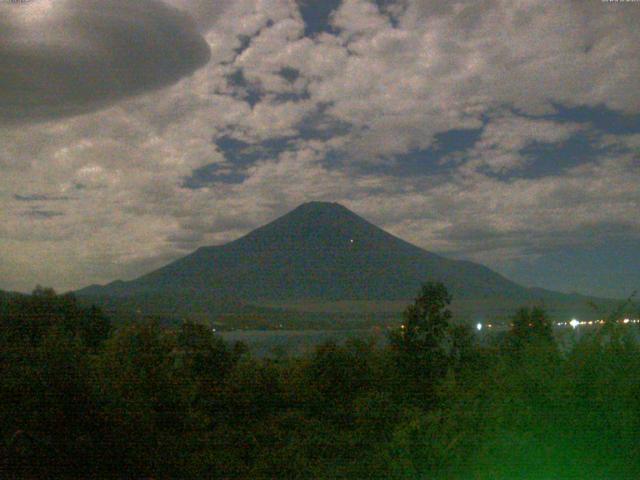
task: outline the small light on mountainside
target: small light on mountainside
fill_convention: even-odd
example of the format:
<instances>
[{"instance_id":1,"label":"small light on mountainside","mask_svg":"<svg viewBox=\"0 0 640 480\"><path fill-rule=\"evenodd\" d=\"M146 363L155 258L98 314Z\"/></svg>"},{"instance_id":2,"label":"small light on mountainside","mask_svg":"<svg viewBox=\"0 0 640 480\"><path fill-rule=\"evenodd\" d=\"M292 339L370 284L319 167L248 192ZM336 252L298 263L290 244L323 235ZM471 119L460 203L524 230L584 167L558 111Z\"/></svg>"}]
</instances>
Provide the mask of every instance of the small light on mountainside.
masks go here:
<instances>
[{"instance_id":1,"label":"small light on mountainside","mask_svg":"<svg viewBox=\"0 0 640 480\"><path fill-rule=\"evenodd\" d=\"M484 326L480 323L479 322L476 326L476 329L479 331L481 331L483 327Z\"/></svg>"},{"instance_id":2,"label":"small light on mountainside","mask_svg":"<svg viewBox=\"0 0 640 480\"><path fill-rule=\"evenodd\" d=\"M576 319L572 319L570 323L571 327L575 329L581 323Z\"/></svg>"}]
</instances>

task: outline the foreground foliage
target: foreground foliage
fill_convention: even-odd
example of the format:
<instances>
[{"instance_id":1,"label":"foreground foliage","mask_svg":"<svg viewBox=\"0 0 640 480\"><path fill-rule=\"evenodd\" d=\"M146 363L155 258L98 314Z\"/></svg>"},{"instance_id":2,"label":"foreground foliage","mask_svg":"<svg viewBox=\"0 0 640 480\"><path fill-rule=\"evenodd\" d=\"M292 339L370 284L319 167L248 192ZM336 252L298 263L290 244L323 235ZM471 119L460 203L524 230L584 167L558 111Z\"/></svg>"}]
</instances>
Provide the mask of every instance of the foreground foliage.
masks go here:
<instances>
[{"instance_id":1,"label":"foreground foliage","mask_svg":"<svg viewBox=\"0 0 640 480\"><path fill-rule=\"evenodd\" d=\"M569 341L570 347L559 349L543 309L521 309L514 316L512 329L503 336L482 342L465 327L452 325L449 294L442 285L428 283L405 313L403 326L391 334L387 346L351 340L344 344L326 343L305 357L254 359L241 344L229 345L201 325L187 324L171 330L152 323L121 325L115 330L98 309L82 309L71 296L60 296L40 288L31 296L0 300L0 473L3 478L336 478L536 479L557 478L625 479L640 478L640 380L640 348L626 330L610 325L596 333Z\"/></svg>"}]
</instances>

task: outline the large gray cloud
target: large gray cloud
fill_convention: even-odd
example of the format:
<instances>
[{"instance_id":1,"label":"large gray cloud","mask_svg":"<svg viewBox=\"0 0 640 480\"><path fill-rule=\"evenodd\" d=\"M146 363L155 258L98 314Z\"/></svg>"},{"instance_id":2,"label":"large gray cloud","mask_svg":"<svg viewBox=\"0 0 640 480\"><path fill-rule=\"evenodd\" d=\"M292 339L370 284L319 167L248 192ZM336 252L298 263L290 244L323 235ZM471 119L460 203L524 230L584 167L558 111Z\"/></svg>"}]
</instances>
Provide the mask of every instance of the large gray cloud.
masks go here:
<instances>
[{"instance_id":1,"label":"large gray cloud","mask_svg":"<svg viewBox=\"0 0 640 480\"><path fill-rule=\"evenodd\" d=\"M189 13L196 22L200 30L205 31L212 26L229 7L235 0L165 0L165 2Z\"/></svg>"},{"instance_id":2,"label":"large gray cloud","mask_svg":"<svg viewBox=\"0 0 640 480\"><path fill-rule=\"evenodd\" d=\"M186 14L157 0L33 0L25 3L0 2L0 123L10 123L62 116L92 110L121 98L170 84L191 73L209 60L210 52L207 44L197 31L195 24Z\"/></svg>"}]
</instances>

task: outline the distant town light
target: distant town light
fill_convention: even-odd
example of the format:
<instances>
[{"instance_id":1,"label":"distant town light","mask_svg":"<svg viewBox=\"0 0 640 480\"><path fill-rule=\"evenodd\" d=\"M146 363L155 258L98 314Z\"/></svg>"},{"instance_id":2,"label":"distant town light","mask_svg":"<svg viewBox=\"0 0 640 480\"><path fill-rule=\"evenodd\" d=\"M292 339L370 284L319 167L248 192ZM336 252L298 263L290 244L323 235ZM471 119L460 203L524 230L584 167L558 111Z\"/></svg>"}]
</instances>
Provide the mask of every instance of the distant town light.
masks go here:
<instances>
[{"instance_id":1,"label":"distant town light","mask_svg":"<svg viewBox=\"0 0 640 480\"><path fill-rule=\"evenodd\" d=\"M478 323L476 326L477 330L480 331L481 331L483 327L482 323Z\"/></svg>"},{"instance_id":2,"label":"distant town light","mask_svg":"<svg viewBox=\"0 0 640 480\"><path fill-rule=\"evenodd\" d=\"M575 329L580 323L576 318L572 319L570 323L571 327Z\"/></svg>"},{"instance_id":3,"label":"distant town light","mask_svg":"<svg viewBox=\"0 0 640 480\"><path fill-rule=\"evenodd\" d=\"M624 324L628 324L629 323L629 319L627 318L625 318L623 322Z\"/></svg>"}]
</instances>

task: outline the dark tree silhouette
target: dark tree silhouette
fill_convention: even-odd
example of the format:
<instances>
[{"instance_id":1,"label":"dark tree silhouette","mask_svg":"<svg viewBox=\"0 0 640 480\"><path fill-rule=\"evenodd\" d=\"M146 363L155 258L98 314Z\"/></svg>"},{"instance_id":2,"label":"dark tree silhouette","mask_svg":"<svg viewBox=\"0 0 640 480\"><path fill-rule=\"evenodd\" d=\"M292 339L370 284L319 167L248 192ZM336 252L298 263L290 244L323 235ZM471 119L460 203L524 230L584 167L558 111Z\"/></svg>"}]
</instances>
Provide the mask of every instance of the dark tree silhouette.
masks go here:
<instances>
[{"instance_id":1,"label":"dark tree silhouette","mask_svg":"<svg viewBox=\"0 0 640 480\"><path fill-rule=\"evenodd\" d=\"M15 341L27 341L34 346L40 344L51 330L56 330L71 338L77 337L84 346L95 352L109 335L111 327L110 319L97 307L84 308L78 304L77 300L73 294L58 295L53 289L45 288L38 286L31 295L16 295L6 300L5 305L0 307L0 334Z\"/></svg>"},{"instance_id":2,"label":"dark tree silhouette","mask_svg":"<svg viewBox=\"0 0 640 480\"><path fill-rule=\"evenodd\" d=\"M403 314L403 322L400 332L392 338L392 342L398 348L408 353L425 352L435 352L442 351L452 315L448 308L451 302L452 298L445 286L441 283L428 282L422 286L419 296L415 299L413 304L408 306Z\"/></svg>"},{"instance_id":3,"label":"dark tree silhouette","mask_svg":"<svg viewBox=\"0 0 640 480\"><path fill-rule=\"evenodd\" d=\"M397 352L399 365L403 373L414 386L412 394L422 401L430 402L433 396L434 388L437 381L443 378L447 371L449 360L448 355L450 344L449 333L452 314L449 308L452 298L447 289L442 283L434 282L428 282L423 285L419 295L412 304L407 307L403 314L403 323L400 330L391 334L390 341L391 345Z\"/></svg>"},{"instance_id":4,"label":"dark tree silhouette","mask_svg":"<svg viewBox=\"0 0 640 480\"><path fill-rule=\"evenodd\" d=\"M403 324L384 347L363 339L324 343L305 355L277 359L252 356L242 344L233 346L212 332L211 326L189 323L169 327L148 319L129 323L118 321L108 330L99 310L79 307L73 297L39 288L32 296L11 294L0 300L0 478L223 478L246 479L287 478L526 478L534 470L542 478L640 478L639 409L640 350L634 325L620 325L620 335L604 334L584 335L560 352L552 334L551 324L542 308L524 308L515 313L507 339L477 345L470 327L451 324L450 296L443 284L429 283L405 312Z\"/></svg>"},{"instance_id":5,"label":"dark tree silhouette","mask_svg":"<svg viewBox=\"0 0 640 480\"><path fill-rule=\"evenodd\" d=\"M523 307L517 311L512 320L512 326L508 336L511 346L517 349L527 344L538 342L553 343L553 333L551 321L543 307L536 306L531 308Z\"/></svg>"}]
</instances>

